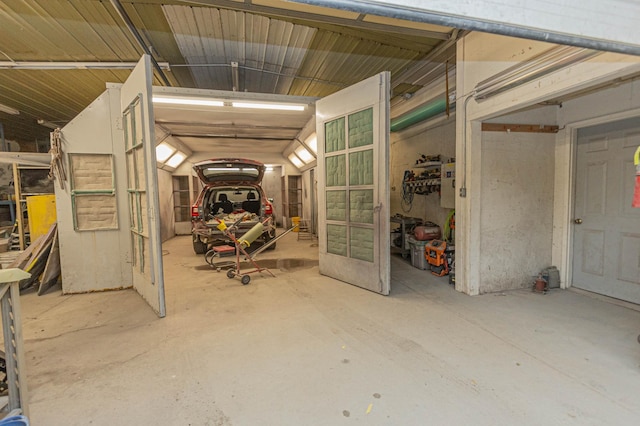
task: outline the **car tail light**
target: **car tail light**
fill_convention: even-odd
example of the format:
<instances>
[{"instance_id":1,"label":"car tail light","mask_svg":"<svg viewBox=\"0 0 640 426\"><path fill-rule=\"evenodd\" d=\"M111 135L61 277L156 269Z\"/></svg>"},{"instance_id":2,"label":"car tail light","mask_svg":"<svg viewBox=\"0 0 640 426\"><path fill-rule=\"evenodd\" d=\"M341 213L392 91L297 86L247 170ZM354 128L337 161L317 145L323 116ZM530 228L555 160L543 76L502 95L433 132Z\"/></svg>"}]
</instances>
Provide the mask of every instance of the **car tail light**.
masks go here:
<instances>
[{"instance_id":1,"label":"car tail light","mask_svg":"<svg viewBox=\"0 0 640 426\"><path fill-rule=\"evenodd\" d=\"M191 215L192 219L196 219L199 218L200 214L199 215L198 207L197 205L193 205L191 208Z\"/></svg>"},{"instance_id":2,"label":"car tail light","mask_svg":"<svg viewBox=\"0 0 640 426\"><path fill-rule=\"evenodd\" d=\"M269 203L267 203L265 207L265 214L268 215L272 215L273 213L273 208L271 204Z\"/></svg>"}]
</instances>

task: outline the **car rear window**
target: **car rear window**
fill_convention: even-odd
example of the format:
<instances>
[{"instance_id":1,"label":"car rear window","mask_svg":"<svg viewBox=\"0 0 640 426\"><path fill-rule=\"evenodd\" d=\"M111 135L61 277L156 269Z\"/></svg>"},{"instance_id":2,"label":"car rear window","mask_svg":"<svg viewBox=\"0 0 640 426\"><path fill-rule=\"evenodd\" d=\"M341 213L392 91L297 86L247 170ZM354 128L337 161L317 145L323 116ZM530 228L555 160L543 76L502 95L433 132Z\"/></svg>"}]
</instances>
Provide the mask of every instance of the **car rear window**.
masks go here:
<instances>
[{"instance_id":1,"label":"car rear window","mask_svg":"<svg viewBox=\"0 0 640 426\"><path fill-rule=\"evenodd\" d=\"M220 195L222 194L226 195L227 200L236 203L240 203L244 201L251 200L259 200L260 196L259 192L254 188L246 188L212 188L209 195L210 202L215 202L220 200ZM249 192L253 194L253 197L249 196Z\"/></svg>"}]
</instances>

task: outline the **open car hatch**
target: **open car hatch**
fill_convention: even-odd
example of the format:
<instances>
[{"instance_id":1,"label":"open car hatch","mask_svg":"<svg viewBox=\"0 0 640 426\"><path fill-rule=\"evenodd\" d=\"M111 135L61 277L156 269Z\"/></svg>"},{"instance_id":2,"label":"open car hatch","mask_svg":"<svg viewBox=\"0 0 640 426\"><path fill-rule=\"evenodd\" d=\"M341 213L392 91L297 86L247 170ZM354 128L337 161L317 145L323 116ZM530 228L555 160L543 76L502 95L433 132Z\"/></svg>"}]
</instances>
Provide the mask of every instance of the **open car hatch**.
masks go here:
<instances>
[{"instance_id":1,"label":"open car hatch","mask_svg":"<svg viewBox=\"0 0 640 426\"><path fill-rule=\"evenodd\" d=\"M213 159L203 161L195 164L193 168L196 172L203 183L208 184L214 183L243 184L247 183L260 184L263 178L265 170L265 166L259 162L247 159Z\"/></svg>"}]
</instances>

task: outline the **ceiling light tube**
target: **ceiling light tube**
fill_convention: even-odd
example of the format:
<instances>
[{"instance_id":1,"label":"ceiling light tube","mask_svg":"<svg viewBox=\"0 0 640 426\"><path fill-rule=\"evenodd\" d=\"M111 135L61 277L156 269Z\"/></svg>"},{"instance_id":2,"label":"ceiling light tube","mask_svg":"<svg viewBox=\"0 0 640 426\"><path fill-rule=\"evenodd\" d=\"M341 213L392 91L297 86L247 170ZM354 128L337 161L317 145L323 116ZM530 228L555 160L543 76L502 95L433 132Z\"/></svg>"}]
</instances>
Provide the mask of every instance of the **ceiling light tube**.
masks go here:
<instances>
[{"instance_id":1,"label":"ceiling light tube","mask_svg":"<svg viewBox=\"0 0 640 426\"><path fill-rule=\"evenodd\" d=\"M288 157L289 161L294 164L297 168L300 168L304 166L305 165L303 161L298 158L295 154L296 153L291 153Z\"/></svg>"},{"instance_id":2,"label":"ceiling light tube","mask_svg":"<svg viewBox=\"0 0 640 426\"><path fill-rule=\"evenodd\" d=\"M156 146L156 161L163 163L164 162L176 152L176 149L164 142L162 142Z\"/></svg>"},{"instance_id":3,"label":"ceiling light tube","mask_svg":"<svg viewBox=\"0 0 640 426\"><path fill-rule=\"evenodd\" d=\"M216 167L209 167L205 170L213 172L230 172L228 171L237 172L241 172L245 170L243 168L233 167L226 168Z\"/></svg>"},{"instance_id":4,"label":"ceiling light tube","mask_svg":"<svg viewBox=\"0 0 640 426\"><path fill-rule=\"evenodd\" d=\"M316 151L312 150L308 145L297 137L295 139L300 145L300 147L296 149L295 150L296 155L300 158L306 163L308 163L313 160L317 158L317 154ZM306 152L304 153L298 152L302 149ZM306 157L313 157L307 161Z\"/></svg>"},{"instance_id":5,"label":"ceiling light tube","mask_svg":"<svg viewBox=\"0 0 640 426\"><path fill-rule=\"evenodd\" d=\"M9 114L15 115L19 115L20 113L20 111L14 108L1 104L0 105L0 111L2 111Z\"/></svg>"},{"instance_id":6,"label":"ceiling light tube","mask_svg":"<svg viewBox=\"0 0 640 426\"><path fill-rule=\"evenodd\" d=\"M56 124L42 119L38 119L37 122L38 124L51 129L55 129L54 130L60 127L60 126Z\"/></svg>"},{"instance_id":7,"label":"ceiling light tube","mask_svg":"<svg viewBox=\"0 0 640 426\"><path fill-rule=\"evenodd\" d=\"M232 60L231 65L232 83L233 87L233 91L240 91L239 82L239 75L238 62Z\"/></svg>"},{"instance_id":8,"label":"ceiling light tube","mask_svg":"<svg viewBox=\"0 0 640 426\"><path fill-rule=\"evenodd\" d=\"M314 160L314 156L305 148L302 146L295 150L295 154L306 164L307 164Z\"/></svg>"},{"instance_id":9,"label":"ceiling light tube","mask_svg":"<svg viewBox=\"0 0 640 426\"><path fill-rule=\"evenodd\" d=\"M209 106L220 107L224 106L224 102L217 100L193 99L182 98L160 97L154 96L152 99L153 103L166 104L182 105L203 106Z\"/></svg>"},{"instance_id":10,"label":"ceiling light tube","mask_svg":"<svg viewBox=\"0 0 640 426\"><path fill-rule=\"evenodd\" d=\"M235 101L231 103L233 107L241 108L264 109L280 110L297 111L305 111L305 105L287 104L258 103L250 102L243 102Z\"/></svg>"},{"instance_id":11,"label":"ceiling light tube","mask_svg":"<svg viewBox=\"0 0 640 426\"><path fill-rule=\"evenodd\" d=\"M315 154L317 154L317 138L316 133L312 133L305 141L305 145Z\"/></svg>"},{"instance_id":12,"label":"ceiling light tube","mask_svg":"<svg viewBox=\"0 0 640 426\"><path fill-rule=\"evenodd\" d=\"M171 167L176 168L186 159L186 155L178 150L165 164Z\"/></svg>"}]
</instances>

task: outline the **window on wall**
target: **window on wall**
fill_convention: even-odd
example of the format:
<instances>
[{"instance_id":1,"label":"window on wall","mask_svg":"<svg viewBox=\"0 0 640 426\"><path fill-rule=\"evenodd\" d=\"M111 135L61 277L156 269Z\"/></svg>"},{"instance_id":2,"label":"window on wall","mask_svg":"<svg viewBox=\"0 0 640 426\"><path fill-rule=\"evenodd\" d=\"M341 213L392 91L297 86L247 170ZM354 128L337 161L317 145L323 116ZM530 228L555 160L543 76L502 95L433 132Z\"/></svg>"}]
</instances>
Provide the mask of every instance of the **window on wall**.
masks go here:
<instances>
[{"instance_id":1,"label":"window on wall","mask_svg":"<svg viewBox=\"0 0 640 426\"><path fill-rule=\"evenodd\" d=\"M78 231L89 231L118 229L117 210L113 165L113 158L111 154L69 154L71 193L73 218L74 222L74 229Z\"/></svg>"},{"instance_id":2,"label":"window on wall","mask_svg":"<svg viewBox=\"0 0 640 426\"><path fill-rule=\"evenodd\" d=\"M191 219L190 215L191 195L189 187L189 176L173 176L173 190L174 212L176 222L187 222Z\"/></svg>"},{"instance_id":3,"label":"window on wall","mask_svg":"<svg viewBox=\"0 0 640 426\"><path fill-rule=\"evenodd\" d=\"M301 217L302 211L302 180L301 176L288 176L287 203L287 210L289 218L296 217Z\"/></svg>"}]
</instances>

